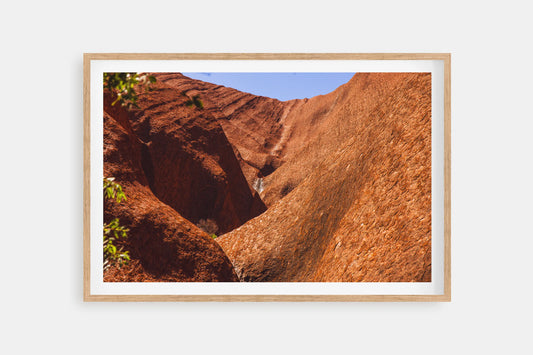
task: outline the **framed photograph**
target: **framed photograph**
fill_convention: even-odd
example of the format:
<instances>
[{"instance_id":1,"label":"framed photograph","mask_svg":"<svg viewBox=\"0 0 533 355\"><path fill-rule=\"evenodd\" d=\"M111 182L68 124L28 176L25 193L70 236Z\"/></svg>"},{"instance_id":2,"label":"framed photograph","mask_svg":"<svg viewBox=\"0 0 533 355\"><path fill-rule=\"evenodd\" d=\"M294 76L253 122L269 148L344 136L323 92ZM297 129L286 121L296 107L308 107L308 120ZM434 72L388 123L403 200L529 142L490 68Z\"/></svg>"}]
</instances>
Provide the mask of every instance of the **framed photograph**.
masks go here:
<instances>
[{"instance_id":1,"label":"framed photograph","mask_svg":"<svg viewBox=\"0 0 533 355\"><path fill-rule=\"evenodd\" d=\"M84 62L84 301L451 301L450 208L450 116L451 112L450 89L451 54L420 54L287 54L141 54L85 53Z\"/></svg>"}]
</instances>

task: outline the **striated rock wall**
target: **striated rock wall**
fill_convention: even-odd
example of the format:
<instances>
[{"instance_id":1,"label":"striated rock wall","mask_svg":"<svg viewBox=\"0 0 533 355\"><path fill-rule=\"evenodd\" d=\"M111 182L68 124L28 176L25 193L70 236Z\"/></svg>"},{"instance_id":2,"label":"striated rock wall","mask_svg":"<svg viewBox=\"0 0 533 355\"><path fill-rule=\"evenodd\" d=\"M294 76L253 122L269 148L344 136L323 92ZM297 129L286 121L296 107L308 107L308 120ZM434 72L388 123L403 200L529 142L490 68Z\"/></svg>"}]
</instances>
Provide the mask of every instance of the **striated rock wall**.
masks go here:
<instances>
[{"instance_id":1,"label":"striated rock wall","mask_svg":"<svg viewBox=\"0 0 533 355\"><path fill-rule=\"evenodd\" d=\"M216 221L220 234L231 230L266 210L258 194L250 189L231 145L228 141L218 121L209 110L185 106L187 99L181 92L160 82L153 85L153 90L139 94L138 102L139 108L130 112L129 117L133 132L144 143L145 149L142 159L143 166L149 186L156 197L174 209L187 219L196 224L200 219L212 219Z\"/></svg>"},{"instance_id":2,"label":"striated rock wall","mask_svg":"<svg viewBox=\"0 0 533 355\"><path fill-rule=\"evenodd\" d=\"M106 204L106 219L116 215L133 231L127 242L134 261L124 269L106 271L105 280L152 281L236 281L238 276L242 281L431 281L431 77L429 73L358 73L346 84L329 94L308 99L283 102L188 78L178 73L152 73L158 78L153 90L139 94L139 109L127 111L109 105L109 96L105 101L104 167L106 176L113 176L125 187L128 204ZM185 106L185 100L199 94L205 109ZM213 241L198 225L214 228L224 235Z\"/></svg>"},{"instance_id":3,"label":"striated rock wall","mask_svg":"<svg viewBox=\"0 0 533 355\"><path fill-rule=\"evenodd\" d=\"M130 251L131 261L120 269L113 265L104 272L104 281L115 282L166 281L237 281L238 279L229 260L215 241L169 206L161 202L152 192L142 166L143 154L147 146L133 135L129 121L113 118L128 114L119 108L106 106L107 111L104 115L104 176L115 178L123 187L127 200L120 203L108 200L105 201L104 220L107 224L113 218L119 218L120 224L129 228L128 238L117 243Z\"/></svg>"},{"instance_id":4,"label":"striated rock wall","mask_svg":"<svg viewBox=\"0 0 533 355\"><path fill-rule=\"evenodd\" d=\"M255 179L267 176L280 166L283 161L284 150L280 148L280 142L288 137L284 131L285 121L291 111L303 104L305 100L293 100L285 102L270 98L258 96L236 90L231 88L191 79L179 73L154 73L158 80L168 86L192 96L199 94L204 104L204 108L217 119L229 141L232 145L240 162L242 170L250 186L254 183Z\"/></svg>"},{"instance_id":5,"label":"striated rock wall","mask_svg":"<svg viewBox=\"0 0 533 355\"><path fill-rule=\"evenodd\" d=\"M431 281L431 75L423 73L360 73L336 92L314 100L325 108L331 103L325 113L316 118L317 124L308 133L300 148L287 149L285 163L267 178L265 192L277 193L273 186L290 186L290 191L285 190L283 199L273 198L269 209L263 214L217 240L229 256L241 279L247 281Z\"/></svg>"}]
</instances>

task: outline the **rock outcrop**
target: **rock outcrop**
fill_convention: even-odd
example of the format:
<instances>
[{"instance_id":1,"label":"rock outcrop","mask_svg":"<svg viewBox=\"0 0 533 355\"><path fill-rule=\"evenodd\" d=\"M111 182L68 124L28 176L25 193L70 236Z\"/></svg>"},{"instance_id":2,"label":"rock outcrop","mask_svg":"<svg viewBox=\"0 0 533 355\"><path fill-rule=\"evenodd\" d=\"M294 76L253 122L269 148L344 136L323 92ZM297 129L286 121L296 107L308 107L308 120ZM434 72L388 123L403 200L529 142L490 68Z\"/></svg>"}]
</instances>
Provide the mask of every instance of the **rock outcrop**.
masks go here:
<instances>
[{"instance_id":1,"label":"rock outcrop","mask_svg":"<svg viewBox=\"0 0 533 355\"><path fill-rule=\"evenodd\" d=\"M106 97L104 121L104 176L114 176L123 186L128 198L127 203L108 202L105 211L106 220L116 216L131 230L127 243L133 259L124 269L111 268L103 276L109 281L237 281L336 281L395 282L431 280L431 77L429 73L358 73L350 81L327 95L283 102L188 78L178 73L152 73L157 79L152 91L139 93L139 108L129 111L109 104L110 98ZM186 106L185 101L198 94L204 109ZM214 241L205 231L214 227L222 235Z\"/></svg>"},{"instance_id":2,"label":"rock outcrop","mask_svg":"<svg viewBox=\"0 0 533 355\"><path fill-rule=\"evenodd\" d=\"M231 260L242 281L396 281L431 281L431 75L423 73L359 73L348 83L329 95L312 99L296 109L303 114L299 118L309 122L314 119L314 126L308 129L298 121L297 115L292 116L292 137L300 137L299 142L291 138L287 143L284 164L266 178L266 195L271 194L270 206L267 212L229 233L217 239Z\"/></svg>"},{"instance_id":3,"label":"rock outcrop","mask_svg":"<svg viewBox=\"0 0 533 355\"><path fill-rule=\"evenodd\" d=\"M245 93L231 88L191 79L179 73L155 73L156 78L166 85L191 96L200 95L204 105L204 109L217 119L228 139L234 148L242 170L251 188L257 179L266 177L283 164L284 153L282 142L288 139L285 121L291 112L304 103L304 100L293 100L284 102L274 99Z\"/></svg>"},{"instance_id":4,"label":"rock outcrop","mask_svg":"<svg viewBox=\"0 0 533 355\"><path fill-rule=\"evenodd\" d=\"M130 111L129 117L134 134L144 143L145 149L142 156L142 163L148 184L157 198L174 209L187 219L196 224L201 220L211 219L216 222L220 235L233 229L266 210L265 206L256 192L250 190L231 145L227 139L222 128L209 109L200 109L196 107L188 107L185 103L188 99L182 92L167 85L158 77L158 83L154 84L151 91L140 93L138 100L139 109Z\"/></svg>"},{"instance_id":5,"label":"rock outcrop","mask_svg":"<svg viewBox=\"0 0 533 355\"><path fill-rule=\"evenodd\" d=\"M196 226L202 219L215 221L220 234L230 230L264 211L265 207L258 195L251 192L239 166L238 161L217 120L206 111L184 106L185 97L163 84L155 84L152 91L140 93L138 103L140 108L128 111L118 105L110 106L111 96L105 95L104 132L104 177L114 177L123 187L128 200L122 203L106 202L105 221L118 217L121 224L129 228L128 238L122 243L130 252L132 261L122 268L110 267L104 274L105 281L238 281L230 262L218 244L205 232Z\"/></svg>"}]
</instances>

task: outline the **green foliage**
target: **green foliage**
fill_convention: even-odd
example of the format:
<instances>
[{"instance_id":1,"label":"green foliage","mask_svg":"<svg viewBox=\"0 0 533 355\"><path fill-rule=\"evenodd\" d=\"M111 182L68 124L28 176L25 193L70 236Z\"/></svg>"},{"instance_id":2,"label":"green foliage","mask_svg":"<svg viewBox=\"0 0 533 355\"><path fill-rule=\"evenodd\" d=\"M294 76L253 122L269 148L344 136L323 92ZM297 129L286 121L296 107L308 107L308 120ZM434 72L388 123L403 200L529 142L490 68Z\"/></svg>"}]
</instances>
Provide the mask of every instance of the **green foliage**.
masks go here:
<instances>
[{"instance_id":1,"label":"green foliage","mask_svg":"<svg viewBox=\"0 0 533 355\"><path fill-rule=\"evenodd\" d=\"M204 107L203 103L199 97L199 95L195 95L194 97L193 95L192 101L195 106L200 109L203 109Z\"/></svg>"},{"instance_id":2,"label":"green foliage","mask_svg":"<svg viewBox=\"0 0 533 355\"><path fill-rule=\"evenodd\" d=\"M182 96L184 96L188 98L188 99L185 103L186 106L188 107L192 107L194 106L201 110L202 109L204 108L204 105L199 95L195 95L192 97L188 96L186 92L182 92Z\"/></svg>"},{"instance_id":3,"label":"green foliage","mask_svg":"<svg viewBox=\"0 0 533 355\"><path fill-rule=\"evenodd\" d=\"M210 235L212 239L216 239L218 236L216 234L212 234Z\"/></svg>"},{"instance_id":4,"label":"green foliage","mask_svg":"<svg viewBox=\"0 0 533 355\"><path fill-rule=\"evenodd\" d=\"M126 263L130 260L129 251L125 251L122 247L117 248L114 242L121 238L126 238L127 236L128 229L120 225L118 218L114 218L110 223L104 225L103 229L104 233L103 238L104 270L108 268L111 264L116 263L122 265Z\"/></svg>"},{"instance_id":5,"label":"green foliage","mask_svg":"<svg viewBox=\"0 0 533 355\"><path fill-rule=\"evenodd\" d=\"M116 94L117 97L111 105L115 105L118 101L123 106L127 106L130 110L133 106L138 108L137 101L138 96L135 88L140 86L150 90L149 84L156 82L156 77L149 75L140 75L136 73L104 73L104 88Z\"/></svg>"},{"instance_id":6,"label":"green foliage","mask_svg":"<svg viewBox=\"0 0 533 355\"><path fill-rule=\"evenodd\" d=\"M129 251L125 251L122 246L118 248L114 243L120 239L127 238L127 232L130 230L120 225L119 218L114 218L110 223L104 224L103 229L103 246L104 266L104 270L116 262L120 266L126 263L130 260ZM103 183L104 199L109 199L114 200L118 203L127 199L120 184L114 182L114 178L104 178Z\"/></svg>"},{"instance_id":7,"label":"green foliage","mask_svg":"<svg viewBox=\"0 0 533 355\"><path fill-rule=\"evenodd\" d=\"M117 203L119 203L123 200L127 200L122 188L119 184L114 182L114 178L112 177L110 178L104 178L103 180L104 198L107 199L116 199Z\"/></svg>"}]
</instances>

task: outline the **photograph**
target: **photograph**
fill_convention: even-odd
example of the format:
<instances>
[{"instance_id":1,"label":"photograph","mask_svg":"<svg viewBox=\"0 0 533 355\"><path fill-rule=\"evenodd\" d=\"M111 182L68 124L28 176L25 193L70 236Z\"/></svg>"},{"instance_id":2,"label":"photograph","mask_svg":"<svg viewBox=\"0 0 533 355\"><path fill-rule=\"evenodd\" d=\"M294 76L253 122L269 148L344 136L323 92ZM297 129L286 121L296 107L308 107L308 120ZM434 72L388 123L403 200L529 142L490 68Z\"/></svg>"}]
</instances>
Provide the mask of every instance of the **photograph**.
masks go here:
<instances>
[{"instance_id":1,"label":"photograph","mask_svg":"<svg viewBox=\"0 0 533 355\"><path fill-rule=\"evenodd\" d=\"M200 71L196 66L184 66L182 71L138 71L96 70L90 81L98 86L100 115L90 122L100 121L99 140L91 140L103 162L92 171L91 186L102 186L90 191L104 196L90 206L97 207L103 238L102 252L95 252L98 231L92 228L91 278L113 295L114 291L150 293L150 285L161 294L167 285L194 295L200 286L209 294L330 294L353 294L368 286L362 294L431 294L444 292L443 207L443 165L432 153L442 151L442 133L434 143L432 127L443 123L433 119L433 107L442 108L434 100L434 70L414 70L364 71L352 66L331 66L326 70L290 71L294 65L279 71L223 70Z\"/></svg>"}]
</instances>

